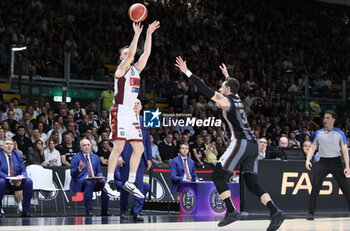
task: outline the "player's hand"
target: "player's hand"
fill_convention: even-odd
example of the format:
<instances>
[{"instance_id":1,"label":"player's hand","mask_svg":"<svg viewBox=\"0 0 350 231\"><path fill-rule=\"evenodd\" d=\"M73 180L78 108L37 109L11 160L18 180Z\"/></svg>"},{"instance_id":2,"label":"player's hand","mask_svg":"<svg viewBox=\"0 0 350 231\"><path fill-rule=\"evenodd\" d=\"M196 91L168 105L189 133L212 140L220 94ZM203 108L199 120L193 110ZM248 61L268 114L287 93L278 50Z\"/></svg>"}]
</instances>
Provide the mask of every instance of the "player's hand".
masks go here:
<instances>
[{"instance_id":1,"label":"player's hand","mask_svg":"<svg viewBox=\"0 0 350 231\"><path fill-rule=\"evenodd\" d=\"M229 76L226 65L223 63L219 66L219 67L223 74L226 78L229 77Z\"/></svg>"},{"instance_id":2,"label":"player's hand","mask_svg":"<svg viewBox=\"0 0 350 231\"><path fill-rule=\"evenodd\" d=\"M350 168L345 168L344 170L344 174L345 176L349 176L350 174Z\"/></svg>"},{"instance_id":3,"label":"player's hand","mask_svg":"<svg viewBox=\"0 0 350 231\"><path fill-rule=\"evenodd\" d=\"M151 160L147 160L147 170L151 170L150 169L152 166L152 161Z\"/></svg>"},{"instance_id":4,"label":"player's hand","mask_svg":"<svg viewBox=\"0 0 350 231\"><path fill-rule=\"evenodd\" d=\"M142 25L139 23L133 22L133 29L135 33L135 34L140 35L143 29L143 25Z\"/></svg>"},{"instance_id":5,"label":"player's hand","mask_svg":"<svg viewBox=\"0 0 350 231\"><path fill-rule=\"evenodd\" d=\"M121 156L119 156L117 163L118 166L123 167L123 165L125 162Z\"/></svg>"},{"instance_id":6,"label":"player's hand","mask_svg":"<svg viewBox=\"0 0 350 231\"><path fill-rule=\"evenodd\" d=\"M181 56L177 56L179 57L176 57L176 61L175 66L179 68L183 73L186 73L188 70L187 66L186 61L183 60Z\"/></svg>"},{"instance_id":7,"label":"player's hand","mask_svg":"<svg viewBox=\"0 0 350 231\"><path fill-rule=\"evenodd\" d=\"M306 161L305 165L306 169L311 170L312 166L311 162L310 161Z\"/></svg>"},{"instance_id":8,"label":"player's hand","mask_svg":"<svg viewBox=\"0 0 350 231\"><path fill-rule=\"evenodd\" d=\"M147 34L151 34L157 29L160 27L160 22L158 21L154 21L153 23L149 24L147 31Z\"/></svg>"}]
</instances>

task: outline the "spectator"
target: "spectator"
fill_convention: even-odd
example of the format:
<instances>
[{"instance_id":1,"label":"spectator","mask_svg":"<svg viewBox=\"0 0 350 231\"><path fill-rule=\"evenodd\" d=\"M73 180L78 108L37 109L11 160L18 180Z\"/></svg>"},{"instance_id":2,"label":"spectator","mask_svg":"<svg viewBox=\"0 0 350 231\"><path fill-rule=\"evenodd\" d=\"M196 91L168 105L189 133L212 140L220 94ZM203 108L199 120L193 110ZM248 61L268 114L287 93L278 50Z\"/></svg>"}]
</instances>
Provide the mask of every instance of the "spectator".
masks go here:
<instances>
[{"instance_id":1,"label":"spectator","mask_svg":"<svg viewBox=\"0 0 350 231\"><path fill-rule=\"evenodd\" d=\"M159 165L162 165L162 160L159 152L158 147L155 143L154 145L154 140L153 135L150 135L151 148L152 154L152 165L155 167L159 167Z\"/></svg>"},{"instance_id":2,"label":"spectator","mask_svg":"<svg viewBox=\"0 0 350 231\"><path fill-rule=\"evenodd\" d=\"M25 128L26 135L29 137L32 135L32 131L33 127L32 123L29 122L33 119L32 118L29 113L26 112L22 118L19 122L19 124Z\"/></svg>"},{"instance_id":3,"label":"spectator","mask_svg":"<svg viewBox=\"0 0 350 231\"><path fill-rule=\"evenodd\" d=\"M48 144L46 149L44 150L44 154L46 166L60 166L62 165L61 160L60 154L58 150L55 149L55 142L52 140L48 140Z\"/></svg>"},{"instance_id":4,"label":"spectator","mask_svg":"<svg viewBox=\"0 0 350 231\"><path fill-rule=\"evenodd\" d=\"M224 144L222 138L219 136L217 136L216 139L216 148L218 152L217 159L219 160L223 154L226 150L228 145L228 143L226 143L227 145Z\"/></svg>"},{"instance_id":5,"label":"spectator","mask_svg":"<svg viewBox=\"0 0 350 231\"><path fill-rule=\"evenodd\" d=\"M190 181L196 182L198 181L198 177L195 170L195 165L193 160L189 158L188 159L189 149L189 145L187 144L181 144L180 147L180 155L177 156L171 163L171 193L175 193L177 190L182 181L192 182Z\"/></svg>"},{"instance_id":6,"label":"spectator","mask_svg":"<svg viewBox=\"0 0 350 231\"><path fill-rule=\"evenodd\" d=\"M16 125L18 124L17 120L14 119L14 115L15 115L13 110L10 110L7 112L8 118L6 121L8 122L9 126L11 132L14 133L16 132Z\"/></svg>"},{"instance_id":7,"label":"spectator","mask_svg":"<svg viewBox=\"0 0 350 231\"><path fill-rule=\"evenodd\" d=\"M86 112L84 108L81 108L80 103L79 101L76 101L74 105L74 108L70 110L70 112L74 117L74 121L77 123L82 123L83 119L83 116L86 115Z\"/></svg>"},{"instance_id":8,"label":"spectator","mask_svg":"<svg viewBox=\"0 0 350 231\"><path fill-rule=\"evenodd\" d=\"M23 116L23 112L22 111L18 106L19 102L19 99L15 97L16 98L12 98L11 101L13 103L14 107L13 112L14 110L15 116L16 114L17 121L21 120Z\"/></svg>"},{"instance_id":9,"label":"spectator","mask_svg":"<svg viewBox=\"0 0 350 231\"><path fill-rule=\"evenodd\" d=\"M58 123L57 121L53 123L53 129L52 129L47 133L47 137L49 137L50 139L52 132L58 132L59 136L59 143L62 143L62 133L60 133L60 126L59 121Z\"/></svg>"},{"instance_id":10,"label":"spectator","mask_svg":"<svg viewBox=\"0 0 350 231\"><path fill-rule=\"evenodd\" d=\"M164 140L158 145L159 151L162 161L168 164L170 164L171 160L177 156L177 152L176 147L172 144L173 136L171 133L169 133Z\"/></svg>"},{"instance_id":11,"label":"spectator","mask_svg":"<svg viewBox=\"0 0 350 231\"><path fill-rule=\"evenodd\" d=\"M212 167L214 167L213 163L216 163L217 161L218 152L214 141L213 143L212 140L211 135L207 134L204 139L204 143L205 149L207 152L205 153L205 157L204 162L207 163L212 164Z\"/></svg>"},{"instance_id":12,"label":"spectator","mask_svg":"<svg viewBox=\"0 0 350 231\"><path fill-rule=\"evenodd\" d=\"M17 142L18 148L18 149L22 151L23 155L23 159L26 160L28 156L29 150L32 149L33 145L31 139L25 136L25 129L23 126L19 126L17 129L16 137L15 135L12 139Z\"/></svg>"},{"instance_id":13,"label":"spectator","mask_svg":"<svg viewBox=\"0 0 350 231\"><path fill-rule=\"evenodd\" d=\"M87 129L85 134L86 134L84 138L90 141L91 145L91 148L93 153L97 153L98 151L97 143L96 142L92 137L92 131L91 129Z\"/></svg>"},{"instance_id":14,"label":"spectator","mask_svg":"<svg viewBox=\"0 0 350 231\"><path fill-rule=\"evenodd\" d=\"M283 148L287 148L288 146L288 138L284 137L281 137L279 140L278 146Z\"/></svg>"},{"instance_id":15,"label":"spectator","mask_svg":"<svg viewBox=\"0 0 350 231\"><path fill-rule=\"evenodd\" d=\"M304 141L302 148L303 151L305 155L305 160L306 160L308 153L309 150L312 144L311 141ZM319 153L317 152L316 151L310 161L313 162L318 162L320 159Z\"/></svg>"},{"instance_id":16,"label":"spectator","mask_svg":"<svg viewBox=\"0 0 350 231\"><path fill-rule=\"evenodd\" d=\"M260 160L265 158L266 156L267 140L265 137L261 137L258 141L259 152L258 159Z\"/></svg>"},{"instance_id":17,"label":"spectator","mask_svg":"<svg viewBox=\"0 0 350 231\"><path fill-rule=\"evenodd\" d=\"M34 146L28 153L28 155L26 163L27 165L36 164L40 165L45 166L47 165L45 161L44 152L43 142L41 140L37 140L36 142L35 140Z\"/></svg>"},{"instance_id":18,"label":"spectator","mask_svg":"<svg viewBox=\"0 0 350 231\"><path fill-rule=\"evenodd\" d=\"M203 158L205 157L205 153L207 152L203 143L203 139L201 135L198 135L197 134L195 143L191 146L192 153L190 153L190 157L195 163L197 167L201 167L204 166Z\"/></svg>"},{"instance_id":19,"label":"spectator","mask_svg":"<svg viewBox=\"0 0 350 231\"><path fill-rule=\"evenodd\" d=\"M2 127L4 130L5 138L9 138L11 139L14 135L10 130L9 124L8 121L4 120L6 121L2 121Z\"/></svg>"},{"instance_id":20,"label":"spectator","mask_svg":"<svg viewBox=\"0 0 350 231\"><path fill-rule=\"evenodd\" d=\"M101 147L98 149L97 154L99 157L102 166L103 165L108 165L108 161L111 151L109 150L113 149L109 146L109 141L107 140L102 140L101 143Z\"/></svg>"},{"instance_id":21,"label":"spectator","mask_svg":"<svg viewBox=\"0 0 350 231\"><path fill-rule=\"evenodd\" d=\"M73 140L73 133L69 132L64 136L64 141L59 145L57 149L60 153L61 159L62 164L66 166L70 166L70 162L73 156L80 151L78 145Z\"/></svg>"}]
</instances>

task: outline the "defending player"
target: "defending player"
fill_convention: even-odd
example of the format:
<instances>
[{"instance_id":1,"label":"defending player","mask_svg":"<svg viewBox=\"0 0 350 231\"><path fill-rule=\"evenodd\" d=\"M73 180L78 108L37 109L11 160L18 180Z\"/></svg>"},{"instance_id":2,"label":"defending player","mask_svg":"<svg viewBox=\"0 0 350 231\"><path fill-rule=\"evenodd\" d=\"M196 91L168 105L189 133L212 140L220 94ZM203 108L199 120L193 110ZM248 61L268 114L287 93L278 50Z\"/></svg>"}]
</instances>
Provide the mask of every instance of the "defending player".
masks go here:
<instances>
[{"instance_id":1,"label":"defending player","mask_svg":"<svg viewBox=\"0 0 350 231\"><path fill-rule=\"evenodd\" d=\"M227 208L226 214L223 220L219 222L218 227L227 225L241 218L240 214L235 208L231 199L231 193L225 180L227 174L232 174L232 172L237 166L241 166L242 171L248 190L255 194L270 211L271 215L271 221L267 231L274 231L278 229L286 217L286 215L282 210L278 209L271 199L270 195L263 190L258 184L257 169L257 164L255 161L258 155L258 147L257 142L251 130L243 103L238 95L239 83L235 78L230 78L225 65L219 66L226 78L218 92L211 89L188 69L185 61L180 57L176 57L176 65L181 71L187 75L200 92L217 103L218 107L222 109L222 113L227 123L231 136L231 141L229 146L216 165L212 175L212 179L220 196L225 203Z\"/></svg>"},{"instance_id":2,"label":"defending player","mask_svg":"<svg viewBox=\"0 0 350 231\"><path fill-rule=\"evenodd\" d=\"M155 21L150 24L147 30L143 53L135 64L132 65L137 48L137 44L143 28L139 23L133 23L134 37L129 47L123 47L120 51L120 58L121 62L117 68L115 75L115 93L114 104L110 111L110 125L112 129L110 137L113 142L114 146L109 158L107 180L104 189L110 196L114 197L118 196L119 192L117 192L114 180L114 173L117 163L118 158L123 150L126 140L132 145L133 150L130 162L130 172L128 180L123 186L125 190L140 198L145 198L135 183L137 169L144 149L142 142L142 135L138 117L133 109L136 100L139 92L140 82L140 75L139 75L146 65L151 52L152 42L152 34L160 25L159 21Z\"/></svg>"}]
</instances>

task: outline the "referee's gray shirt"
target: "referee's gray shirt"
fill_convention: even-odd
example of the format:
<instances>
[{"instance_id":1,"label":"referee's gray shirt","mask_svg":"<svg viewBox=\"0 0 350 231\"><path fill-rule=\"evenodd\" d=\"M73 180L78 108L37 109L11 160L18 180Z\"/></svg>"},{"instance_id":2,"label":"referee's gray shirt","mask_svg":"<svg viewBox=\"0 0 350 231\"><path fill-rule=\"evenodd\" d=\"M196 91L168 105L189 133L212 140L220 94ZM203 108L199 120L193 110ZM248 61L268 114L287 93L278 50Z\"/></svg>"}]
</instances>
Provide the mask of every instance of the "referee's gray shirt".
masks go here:
<instances>
[{"instance_id":1,"label":"referee's gray shirt","mask_svg":"<svg viewBox=\"0 0 350 231\"><path fill-rule=\"evenodd\" d=\"M319 153L321 158L332 158L337 157L342 155L341 150L342 145L347 145L347 141L345 136L343 132L336 128L331 129L333 130L328 131L324 128L319 130L318 130L315 135L313 142L313 145L318 146Z\"/></svg>"}]
</instances>

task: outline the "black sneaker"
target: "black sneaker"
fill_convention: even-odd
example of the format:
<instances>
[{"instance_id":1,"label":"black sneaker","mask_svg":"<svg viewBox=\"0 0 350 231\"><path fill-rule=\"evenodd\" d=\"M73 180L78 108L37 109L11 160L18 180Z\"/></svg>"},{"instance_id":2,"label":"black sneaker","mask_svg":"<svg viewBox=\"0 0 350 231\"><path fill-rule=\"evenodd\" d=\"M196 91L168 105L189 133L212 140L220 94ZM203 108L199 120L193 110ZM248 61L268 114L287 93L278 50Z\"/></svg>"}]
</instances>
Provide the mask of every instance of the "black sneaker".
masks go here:
<instances>
[{"instance_id":1,"label":"black sneaker","mask_svg":"<svg viewBox=\"0 0 350 231\"><path fill-rule=\"evenodd\" d=\"M105 184L103 190L107 193L109 197L113 197L113 198L121 196L120 195L120 194L117 190L115 183L113 180L111 180Z\"/></svg>"},{"instance_id":2,"label":"black sneaker","mask_svg":"<svg viewBox=\"0 0 350 231\"><path fill-rule=\"evenodd\" d=\"M128 213L126 210L125 212L121 212L120 216L120 220L121 219L123 220L128 219Z\"/></svg>"},{"instance_id":3,"label":"black sneaker","mask_svg":"<svg viewBox=\"0 0 350 231\"><path fill-rule=\"evenodd\" d=\"M232 223L240 219L240 213L236 210L233 211L235 212L226 212L224 219L219 222L218 225L220 227L222 227Z\"/></svg>"},{"instance_id":4,"label":"black sneaker","mask_svg":"<svg viewBox=\"0 0 350 231\"><path fill-rule=\"evenodd\" d=\"M286 217L286 214L281 210L279 209L275 212L277 213L272 214L271 219L271 221L269 227L268 226L267 231L276 231L280 226L282 224Z\"/></svg>"},{"instance_id":5,"label":"black sneaker","mask_svg":"<svg viewBox=\"0 0 350 231\"><path fill-rule=\"evenodd\" d=\"M309 220L314 220L314 214L310 213L308 214L306 219Z\"/></svg>"},{"instance_id":6,"label":"black sneaker","mask_svg":"<svg viewBox=\"0 0 350 231\"><path fill-rule=\"evenodd\" d=\"M122 186L123 189L137 197L141 198L142 200L144 197L144 196L141 192L137 187L137 184L136 183L132 183L128 181Z\"/></svg>"}]
</instances>

